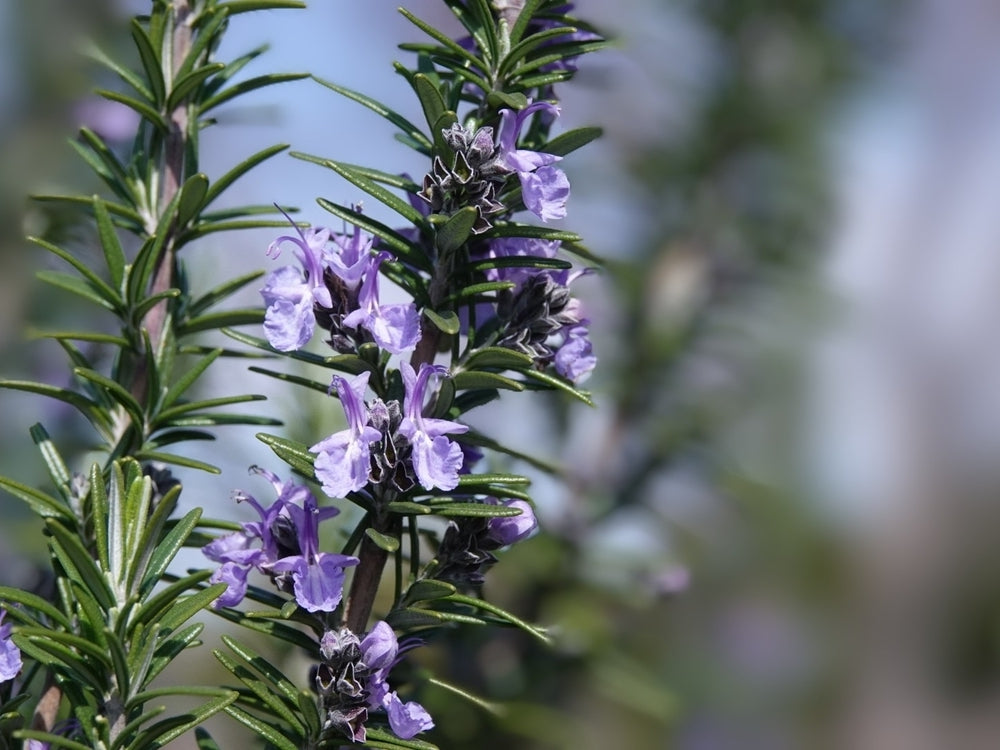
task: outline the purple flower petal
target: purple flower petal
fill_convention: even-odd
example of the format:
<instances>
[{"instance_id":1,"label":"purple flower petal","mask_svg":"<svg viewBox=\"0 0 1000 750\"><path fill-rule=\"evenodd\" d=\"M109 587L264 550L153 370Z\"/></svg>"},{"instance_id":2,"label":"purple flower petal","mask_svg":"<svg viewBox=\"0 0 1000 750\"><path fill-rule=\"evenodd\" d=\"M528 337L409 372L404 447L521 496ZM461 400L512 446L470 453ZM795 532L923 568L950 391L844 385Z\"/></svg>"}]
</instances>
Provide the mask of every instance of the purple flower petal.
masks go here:
<instances>
[{"instance_id":1,"label":"purple flower petal","mask_svg":"<svg viewBox=\"0 0 1000 750\"><path fill-rule=\"evenodd\" d=\"M240 603L245 596L247 588L247 578L249 571L249 567L243 567L233 562L226 562L212 574L209 580L210 584L223 582L227 584L227 588L213 603L213 608L232 607Z\"/></svg>"},{"instance_id":2,"label":"purple flower petal","mask_svg":"<svg viewBox=\"0 0 1000 750\"><path fill-rule=\"evenodd\" d=\"M410 701L404 704L394 691L388 694L383 702L388 714L390 726L398 738L405 739L410 739L422 732L433 728L434 723L428 712L418 703Z\"/></svg>"},{"instance_id":3,"label":"purple flower petal","mask_svg":"<svg viewBox=\"0 0 1000 750\"><path fill-rule=\"evenodd\" d=\"M13 627L9 624L2 624L7 612L0 609L0 682L5 682L13 679L22 670L22 659L20 649L16 646L11 638Z\"/></svg>"},{"instance_id":4,"label":"purple flower petal","mask_svg":"<svg viewBox=\"0 0 1000 750\"><path fill-rule=\"evenodd\" d=\"M532 506L524 500L514 500L503 504L507 507L517 508L522 511L520 515L515 516L491 518L487 527L489 536L501 545L506 546L513 544L526 538L537 528L538 524Z\"/></svg>"}]
</instances>

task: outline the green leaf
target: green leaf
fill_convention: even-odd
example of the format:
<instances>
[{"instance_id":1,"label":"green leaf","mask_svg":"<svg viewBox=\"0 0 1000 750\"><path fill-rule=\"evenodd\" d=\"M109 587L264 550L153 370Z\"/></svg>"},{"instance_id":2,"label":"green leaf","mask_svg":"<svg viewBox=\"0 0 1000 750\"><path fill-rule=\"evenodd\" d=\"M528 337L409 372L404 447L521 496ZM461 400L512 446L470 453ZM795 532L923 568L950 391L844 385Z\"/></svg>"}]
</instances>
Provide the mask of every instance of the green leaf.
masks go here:
<instances>
[{"instance_id":1,"label":"green leaf","mask_svg":"<svg viewBox=\"0 0 1000 750\"><path fill-rule=\"evenodd\" d=\"M138 20L133 19L131 25L131 33L140 57L153 96L152 100L155 105L162 105L165 98L165 84L162 72L162 66L157 52L154 45L149 36Z\"/></svg>"},{"instance_id":2,"label":"green leaf","mask_svg":"<svg viewBox=\"0 0 1000 750\"><path fill-rule=\"evenodd\" d=\"M195 729L195 737L198 750L222 750L219 746L209 734L207 731L200 727Z\"/></svg>"},{"instance_id":3,"label":"green leaf","mask_svg":"<svg viewBox=\"0 0 1000 750\"><path fill-rule=\"evenodd\" d=\"M245 309L227 310L203 315L185 320L178 327L178 335L187 336L201 331L214 330L226 327L248 325L261 325L264 321L264 310L260 308L247 308Z\"/></svg>"},{"instance_id":4,"label":"green leaf","mask_svg":"<svg viewBox=\"0 0 1000 750\"><path fill-rule=\"evenodd\" d=\"M430 154L432 147L432 143L420 129L404 117L381 103L363 94L314 76L314 80L326 87L348 98L361 104L386 119L402 131L402 133L414 141L426 154Z\"/></svg>"},{"instance_id":5,"label":"green leaf","mask_svg":"<svg viewBox=\"0 0 1000 750\"><path fill-rule=\"evenodd\" d=\"M437 746L425 741L413 739L405 740L377 727L366 727L366 746L387 748L392 749L402 748L405 750L438 750Z\"/></svg>"},{"instance_id":6,"label":"green leaf","mask_svg":"<svg viewBox=\"0 0 1000 750\"><path fill-rule=\"evenodd\" d=\"M291 704L296 705L299 700L299 688L277 668L263 657L244 644L228 635L221 635L222 641L248 664L259 672L270 681L272 685L278 689Z\"/></svg>"},{"instance_id":7,"label":"green leaf","mask_svg":"<svg viewBox=\"0 0 1000 750\"><path fill-rule=\"evenodd\" d=\"M162 589L140 606L134 615L136 623L155 623L161 614L171 608L182 594L212 576L212 571L202 570L181 578Z\"/></svg>"},{"instance_id":8,"label":"green leaf","mask_svg":"<svg viewBox=\"0 0 1000 750\"><path fill-rule=\"evenodd\" d=\"M90 662L82 659L73 651L47 637L28 637L16 632L13 636L13 641L24 653L48 667L56 669L61 667L60 671L67 673L82 687L88 687L99 692L103 691L106 686L106 680L91 668Z\"/></svg>"},{"instance_id":9,"label":"green leaf","mask_svg":"<svg viewBox=\"0 0 1000 750\"><path fill-rule=\"evenodd\" d=\"M69 141L72 147L107 185L117 195L126 202L130 210L139 203L133 187L131 178L115 153L104 141L101 137L86 127L80 127L79 136L85 142ZM92 206L92 198L80 198Z\"/></svg>"},{"instance_id":10,"label":"green leaf","mask_svg":"<svg viewBox=\"0 0 1000 750\"><path fill-rule=\"evenodd\" d=\"M603 132L600 127L582 127L562 133L547 143L544 148L544 152L564 156L586 145L601 136Z\"/></svg>"},{"instance_id":11,"label":"green leaf","mask_svg":"<svg viewBox=\"0 0 1000 750\"><path fill-rule=\"evenodd\" d=\"M73 373L78 376L98 385L113 399L124 408L137 426L143 425L145 421L142 407L132 394L127 391L121 384L93 370L78 367L73 369Z\"/></svg>"},{"instance_id":12,"label":"green leaf","mask_svg":"<svg viewBox=\"0 0 1000 750\"><path fill-rule=\"evenodd\" d=\"M6 604L13 603L19 604L47 617L60 626L67 629L71 627L69 621L61 611L44 599L27 591L4 586L0 586L0 601ZM12 616L16 616L20 610L6 606Z\"/></svg>"},{"instance_id":13,"label":"green leaf","mask_svg":"<svg viewBox=\"0 0 1000 750\"><path fill-rule=\"evenodd\" d=\"M136 569L133 575L142 575L138 590L141 598L149 594L165 572L168 566L198 523L201 516L201 508L195 508L186 514L171 530L156 547L143 571L141 566ZM146 539L144 534L145 545L151 544L154 539Z\"/></svg>"},{"instance_id":14,"label":"green leaf","mask_svg":"<svg viewBox=\"0 0 1000 750\"><path fill-rule=\"evenodd\" d=\"M32 440L42 454L52 481L64 495L68 495L68 487L71 481L70 473L62 457L45 429L40 423L35 423L29 430Z\"/></svg>"},{"instance_id":15,"label":"green leaf","mask_svg":"<svg viewBox=\"0 0 1000 750\"><path fill-rule=\"evenodd\" d=\"M125 255L112 223L107 209L104 202L96 196L93 199L93 206L99 237L114 288L117 290L121 289L126 261Z\"/></svg>"},{"instance_id":16,"label":"green leaf","mask_svg":"<svg viewBox=\"0 0 1000 750\"><path fill-rule=\"evenodd\" d=\"M486 485L521 485L526 486L531 484L530 479L519 475L493 473L495 474L475 474L461 475L459 478L459 486L465 488Z\"/></svg>"},{"instance_id":17,"label":"green leaf","mask_svg":"<svg viewBox=\"0 0 1000 750\"><path fill-rule=\"evenodd\" d=\"M190 388L193 384L222 353L222 349L215 349L201 359L189 370L180 378L174 383L164 396L162 403L163 408L169 407L172 404Z\"/></svg>"},{"instance_id":18,"label":"green leaf","mask_svg":"<svg viewBox=\"0 0 1000 750\"><path fill-rule=\"evenodd\" d=\"M302 9L306 8L306 3L301 0L231 0L219 4L218 9L227 11L230 16L234 16L241 13L251 12L261 10L292 9Z\"/></svg>"},{"instance_id":19,"label":"green leaf","mask_svg":"<svg viewBox=\"0 0 1000 750\"><path fill-rule=\"evenodd\" d=\"M525 0L523 6L514 23L509 30L509 42L512 48L512 54L521 40L527 29L531 21L534 20L535 14L545 0ZM535 33L532 37L540 35Z\"/></svg>"},{"instance_id":20,"label":"green leaf","mask_svg":"<svg viewBox=\"0 0 1000 750\"><path fill-rule=\"evenodd\" d=\"M453 594L445 600L475 607L480 610L488 612L502 620L521 629L537 638L547 645L551 644L551 639L543 630L524 621L500 607L484 600L460 594Z\"/></svg>"},{"instance_id":21,"label":"green leaf","mask_svg":"<svg viewBox=\"0 0 1000 750\"><path fill-rule=\"evenodd\" d=\"M302 736L306 729L304 724L291 709L285 701L275 694L272 686L261 678L250 669L216 649L213 653L219 661L257 697L268 713L285 721L298 736Z\"/></svg>"},{"instance_id":22,"label":"green leaf","mask_svg":"<svg viewBox=\"0 0 1000 750\"><path fill-rule=\"evenodd\" d=\"M28 240L50 251L66 261L84 277L89 293L79 292L77 288L63 287L75 292L89 299L94 299L93 294L98 297L98 304L117 312L122 309L122 301L119 293L105 282L88 266L70 253L47 241L34 237L28 237ZM39 271L37 275L59 286L63 286L53 279L65 277L57 272L45 271ZM82 284L81 280L66 276L78 284Z\"/></svg>"},{"instance_id":23,"label":"green leaf","mask_svg":"<svg viewBox=\"0 0 1000 750\"><path fill-rule=\"evenodd\" d=\"M149 311L158 305L161 301L177 298L181 296L181 291L175 288L171 288L147 297L133 307L132 315L133 319L141 321ZM152 352L152 347L147 347L144 351ZM156 392L157 388L151 388L151 391Z\"/></svg>"},{"instance_id":24,"label":"green leaf","mask_svg":"<svg viewBox=\"0 0 1000 750\"><path fill-rule=\"evenodd\" d=\"M84 54L88 57L116 73L123 81L129 85L138 93L144 97L150 99L154 96L141 77L129 68L115 61L92 42L88 42L84 49Z\"/></svg>"},{"instance_id":25,"label":"green leaf","mask_svg":"<svg viewBox=\"0 0 1000 750\"><path fill-rule=\"evenodd\" d=\"M247 370L260 374L297 385L305 387L323 394L328 394L330 390L330 384L319 382L307 378L286 373L279 372L255 366L250 366Z\"/></svg>"},{"instance_id":26,"label":"green leaf","mask_svg":"<svg viewBox=\"0 0 1000 750\"><path fill-rule=\"evenodd\" d=\"M469 64L472 68L480 70L484 75L489 72L485 70L481 60L456 42L450 37L405 9L401 7L399 11L405 18L441 44L447 50L458 58Z\"/></svg>"},{"instance_id":27,"label":"green leaf","mask_svg":"<svg viewBox=\"0 0 1000 750\"><path fill-rule=\"evenodd\" d=\"M200 104L199 111L202 115L221 105L237 97L261 88L281 83L299 80L310 76L306 73L287 73L277 74L268 74L249 79L233 85L213 96L206 101Z\"/></svg>"},{"instance_id":28,"label":"green leaf","mask_svg":"<svg viewBox=\"0 0 1000 750\"><path fill-rule=\"evenodd\" d=\"M391 553L397 551L400 546L400 542L397 537L379 532L370 527L365 529L365 533L378 548Z\"/></svg>"},{"instance_id":29,"label":"green leaf","mask_svg":"<svg viewBox=\"0 0 1000 750\"><path fill-rule=\"evenodd\" d=\"M152 105L146 101L117 92L104 89L96 89L95 93L104 98L124 105L135 111L158 129L165 134L169 131L169 124L164 116Z\"/></svg>"},{"instance_id":30,"label":"green leaf","mask_svg":"<svg viewBox=\"0 0 1000 750\"><path fill-rule=\"evenodd\" d=\"M446 298L447 301L454 302L476 297L481 297L492 292L496 292L514 289L517 285L513 282L501 281L495 282L486 282L477 284L473 284L463 288Z\"/></svg>"},{"instance_id":31,"label":"green leaf","mask_svg":"<svg viewBox=\"0 0 1000 750\"><path fill-rule=\"evenodd\" d=\"M324 165L376 199L380 202L393 210L408 221L418 226L424 223L424 216L409 203L366 176L353 170L345 164L331 160L327 160Z\"/></svg>"},{"instance_id":32,"label":"green leaf","mask_svg":"<svg viewBox=\"0 0 1000 750\"><path fill-rule=\"evenodd\" d=\"M111 427L108 415L93 401L81 394L67 389L28 381L0 380L0 388L5 388L30 392L57 399L73 406L86 416L97 428L106 433Z\"/></svg>"},{"instance_id":33,"label":"green leaf","mask_svg":"<svg viewBox=\"0 0 1000 750\"><path fill-rule=\"evenodd\" d=\"M281 354L285 357L353 374L359 374L365 371L376 372L372 365L356 355L337 355L330 357L324 357L305 351L296 351ZM265 339L229 329L223 329L223 333L236 340L259 349L269 352L276 352Z\"/></svg>"},{"instance_id":34,"label":"green leaf","mask_svg":"<svg viewBox=\"0 0 1000 750\"><path fill-rule=\"evenodd\" d=\"M162 410L155 419L154 426L176 423L176 417L195 411L220 407L235 404L267 400L267 397L261 394L247 394L241 395L214 398L184 403Z\"/></svg>"},{"instance_id":35,"label":"green leaf","mask_svg":"<svg viewBox=\"0 0 1000 750\"><path fill-rule=\"evenodd\" d=\"M142 217L135 211L121 204L108 201L104 202L112 216L119 217L119 226L125 226L135 233L141 233L144 225ZM43 202L65 203L76 207L89 208L93 205L91 198L82 196L48 195L34 194L30 196L32 200Z\"/></svg>"},{"instance_id":36,"label":"green leaf","mask_svg":"<svg viewBox=\"0 0 1000 750\"><path fill-rule=\"evenodd\" d=\"M123 348L129 346L130 342L121 336L90 331L45 331L32 329L27 332L29 337L40 339L71 340L114 345Z\"/></svg>"},{"instance_id":37,"label":"green leaf","mask_svg":"<svg viewBox=\"0 0 1000 750\"><path fill-rule=\"evenodd\" d=\"M231 705L224 709L229 715L255 732L262 738L273 745L276 750L299 750L300 746L288 738L281 732L270 724L235 706Z\"/></svg>"},{"instance_id":38,"label":"green leaf","mask_svg":"<svg viewBox=\"0 0 1000 750\"><path fill-rule=\"evenodd\" d=\"M257 439L269 446L276 455L287 463L294 469L308 478L314 478L314 465L315 455L309 452L308 447L303 443L264 433L257 433Z\"/></svg>"},{"instance_id":39,"label":"green leaf","mask_svg":"<svg viewBox=\"0 0 1000 750\"><path fill-rule=\"evenodd\" d=\"M484 368L513 369L521 369L532 366L534 361L531 357L511 349L500 347L485 347L472 352L468 357L466 366L473 369Z\"/></svg>"},{"instance_id":40,"label":"green leaf","mask_svg":"<svg viewBox=\"0 0 1000 750\"><path fill-rule=\"evenodd\" d=\"M516 380L494 373L470 370L463 370L452 377L456 390L497 389L504 389L514 391L524 391L524 385Z\"/></svg>"},{"instance_id":41,"label":"green leaf","mask_svg":"<svg viewBox=\"0 0 1000 750\"><path fill-rule=\"evenodd\" d=\"M46 528L51 535L50 546L71 579L74 579L92 593L104 610L109 610L117 603L108 582L96 565L90 554L83 546L77 535L54 519L46 519Z\"/></svg>"},{"instance_id":42,"label":"green leaf","mask_svg":"<svg viewBox=\"0 0 1000 750\"><path fill-rule=\"evenodd\" d=\"M460 329L460 321L458 315L453 311L449 311L437 312L429 308L424 308L422 311L423 315L427 317L436 328L444 333L451 335L457 334Z\"/></svg>"},{"instance_id":43,"label":"green leaf","mask_svg":"<svg viewBox=\"0 0 1000 750\"><path fill-rule=\"evenodd\" d=\"M192 712L163 720L141 733L129 747L129 750L154 750L164 747L170 742L196 726L204 722L208 718L221 710L228 710L240 695L236 691L231 691L224 696L208 702L200 706Z\"/></svg>"},{"instance_id":44,"label":"green leaf","mask_svg":"<svg viewBox=\"0 0 1000 750\"><path fill-rule=\"evenodd\" d=\"M445 690L452 694L461 698L498 717L505 717L508 713L506 709L503 705L485 699L470 693L452 684L435 677L431 677L426 680L430 684Z\"/></svg>"},{"instance_id":45,"label":"green leaf","mask_svg":"<svg viewBox=\"0 0 1000 750\"><path fill-rule=\"evenodd\" d=\"M278 144L266 148L252 155L232 168L211 184L206 194L204 205L208 206L234 182L259 164L287 149L289 144Z\"/></svg>"},{"instance_id":46,"label":"green leaf","mask_svg":"<svg viewBox=\"0 0 1000 750\"><path fill-rule=\"evenodd\" d=\"M494 505L482 503L473 503L456 502L445 505L434 506L433 512L437 515L444 517L467 517L471 518L480 517L484 518L503 517L513 517L521 514L520 509L499 505Z\"/></svg>"},{"instance_id":47,"label":"green leaf","mask_svg":"<svg viewBox=\"0 0 1000 750\"><path fill-rule=\"evenodd\" d=\"M590 406L595 406L588 393L579 390L563 379L547 373L535 370L527 369L521 372L524 376L545 386L549 389L561 390L569 394L575 398Z\"/></svg>"},{"instance_id":48,"label":"green leaf","mask_svg":"<svg viewBox=\"0 0 1000 750\"><path fill-rule=\"evenodd\" d=\"M175 81L166 102L166 110L173 110L182 104L194 91L200 85L210 77L225 69L225 65L221 63L210 63L184 74ZM189 60L194 58L189 55ZM200 35L201 39L205 35Z\"/></svg>"},{"instance_id":49,"label":"green leaf","mask_svg":"<svg viewBox=\"0 0 1000 750\"><path fill-rule=\"evenodd\" d=\"M572 268L572 264L567 261L557 258L548 258L533 256L504 256L471 263L469 267L476 271L483 271L498 268L529 268L563 270Z\"/></svg>"},{"instance_id":50,"label":"green leaf","mask_svg":"<svg viewBox=\"0 0 1000 750\"><path fill-rule=\"evenodd\" d=\"M386 510L393 513L408 515L427 515L432 513L432 509L419 503L403 501L395 501L386 504Z\"/></svg>"},{"instance_id":51,"label":"green leaf","mask_svg":"<svg viewBox=\"0 0 1000 750\"><path fill-rule=\"evenodd\" d=\"M311 654L317 651L315 638L307 635L296 629L277 621L249 618L243 613L230 609L212 609L213 614L240 625L245 628L265 634L268 638L283 640Z\"/></svg>"},{"instance_id":52,"label":"green leaf","mask_svg":"<svg viewBox=\"0 0 1000 750\"><path fill-rule=\"evenodd\" d=\"M452 215L443 226L438 229L435 240L436 246L442 255L450 253L458 249L467 241L478 218L478 210L472 206L467 206Z\"/></svg>"},{"instance_id":53,"label":"green leaf","mask_svg":"<svg viewBox=\"0 0 1000 750\"><path fill-rule=\"evenodd\" d=\"M369 167L355 164L337 161L337 163L342 167L365 177L373 181L385 184L415 195L421 189L420 185L404 175L390 173ZM291 157L326 167L331 160L326 158L297 151L289 153Z\"/></svg>"},{"instance_id":54,"label":"green leaf","mask_svg":"<svg viewBox=\"0 0 1000 750\"><path fill-rule=\"evenodd\" d=\"M416 582L409 587L403 599L404 604L408 604L416 602L437 599L449 596L457 592L456 587L452 584L446 582L433 579L423 579Z\"/></svg>"},{"instance_id":55,"label":"green leaf","mask_svg":"<svg viewBox=\"0 0 1000 750\"><path fill-rule=\"evenodd\" d=\"M248 285L264 276L264 270L256 270L226 282L212 289L190 304L188 312L191 317L196 316Z\"/></svg>"},{"instance_id":56,"label":"green leaf","mask_svg":"<svg viewBox=\"0 0 1000 750\"><path fill-rule=\"evenodd\" d=\"M317 203L325 210L352 224L356 225L365 231L380 238L383 245L400 259L428 272L432 270L431 262L416 246L397 232L381 222L375 220L357 211L340 205L323 198L317 198Z\"/></svg>"},{"instance_id":57,"label":"green leaf","mask_svg":"<svg viewBox=\"0 0 1000 750\"><path fill-rule=\"evenodd\" d=\"M169 453L147 450L142 450L136 453L135 457L140 460L147 461L160 461L164 463L201 470L213 474L221 474L221 470L217 467L211 464L194 459Z\"/></svg>"},{"instance_id":58,"label":"green leaf","mask_svg":"<svg viewBox=\"0 0 1000 750\"><path fill-rule=\"evenodd\" d=\"M506 454L528 463L534 467L555 476L563 476L565 472L560 466L544 460L534 455L518 451L508 447L474 430L471 430L460 436L459 442L485 448Z\"/></svg>"},{"instance_id":59,"label":"green leaf","mask_svg":"<svg viewBox=\"0 0 1000 750\"><path fill-rule=\"evenodd\" d=\"M475 616L457 613L407 607L392 610L385 619L393 628L402 630L414 627L438 626L449 622L472 625L486 625L487 621Z\"/></svg>"},{"instance_id":60,"label":"green leaf","mask_svg":"<svg viewBox=\"0 0 1000 750\"><path fill-rule=\"evenodd\" d=\"M60 272L43 270L36 272L36 277L49 284L75 294L87 300L112 311L116 312L116 305L108 300L84 281L68 274Z\"/></svg>"},{"instance_id":61,"label":"green leaf","mask_svg":"<svg viewBox=\"0 0 1000 750\"><path fill-rule=\"evenodd\" d=\"M206 607L223 593L227 587L225 583L218 583L176 601L160 620L159 624L165 631L174 630L183 624L190 618Z\"/></svg>"},{"instance_id":62,"label":"green leaf","mask_svg":"<svg viewBox=\"0 0 1000 750\"><path fill-rule=\"evenodd\" d=\"M194 219L205 204L209 183L207 176L200 172L189 177L182 186L180 192L180 197L175 214L176 226L184 226Z\"/></svg>"}]
</instances>

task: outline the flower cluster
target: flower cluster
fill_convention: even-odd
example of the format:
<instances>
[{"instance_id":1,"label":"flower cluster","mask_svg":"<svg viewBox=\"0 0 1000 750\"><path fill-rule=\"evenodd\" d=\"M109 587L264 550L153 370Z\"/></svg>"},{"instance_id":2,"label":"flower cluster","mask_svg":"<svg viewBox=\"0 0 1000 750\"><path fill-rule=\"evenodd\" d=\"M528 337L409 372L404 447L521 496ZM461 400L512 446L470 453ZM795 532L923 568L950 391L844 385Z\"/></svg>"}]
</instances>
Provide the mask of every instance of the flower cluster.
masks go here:
<instances>
[{"instance_id":1,"label":"flower cluster","mask_svg":"<svg viewBox=\"0 0 1000 750\"><path fill-rule=\"evenodd\" d=\"M296 235L282 235L269 246L267 255L278 258L283 244L291 243L301 267L285 265L269 273L261 292L266 308L264 329L267 340L278 351L293 351L303 348L312 337L317 323L330 332L329 344L338 352L354 352L361 344L371 342L394 354L401 354L414 348L420 339L419 317L414 304L381 304L378 277L381 264L392 257L386 252L372 253L373 239L356 227L351 235L335 234L325 227L302 230L295 226Z\"/></svg>"},{"instance_id":2,"label":"flower cluster","mask_svg":"<svg viewBox=\"0 0 1000 750\"><path fill-rule=\"evenodd\" d=\"M248 573L252 568L268 575L279 589L293 593L298 604L309 612L332 612L341 601L345 569L358 564L358 557L319 551L318 525L321 520L335 516L339 511L332 507L319 508L315 498L305 487L289 482L282 483L274 474L254 466L251 470L266 477L272 484L279 497L266 509L250 494L236 492L236 499L250 504L258 513L260 520L242 524L241 530L218 538L204 547L202 551L210 559L222 564L210 579L212 583L225 582L229 588L216 600L216 606L236 606L246 594Z\"/></svg>"},{"instance_id":3,"label":"flower cluster","mask_svg":"<svg viewBox=\"0 0 1000 750\"><path fill-rule=\"evenodd\" d=\"M22 666L21 650L12 642L12 625L2 623L7 613L0 608L0 683L14 679L21 670Z\"/></svg>"},{"instance_id":4,"label":"flower cluster","mask_svg":"<svg viewBox=\"0 0 1000 750\"><path fill-rule=\"evenodd\" d=\"M324 713L324 732L336 733L356 742L364 742L366 738L365 722L369 711L385 709L392 731L403 740L434 727L431 717L419 703L402 701L395 691L390 690L387 680L390 672L407 648L401 647L392 628L383 621L379 621L362 640L346 627L325 632L320 643L321 662L315 670L314 680Z\"/></svg>"},{"instance_id":5,"label":"flower cluster","mask_svg":"<svg viewBox=\"0 0 1000 750\"><path fill-rule=\"evenodd\" d=\"M365 372L350 379L334 376L331 388L336 390L346 414L348 427L311 446L310 450L318 454L315 464L317 478L330 497L340 497L362 489L392 486L397 491L408 491L416 482L426 489L450 490L456 486L463 459L461 448L445 436L464 432L469 428L461 423L422 416L431 378L448 374L444 367L422 364L418 373L404 361L399 367L406 391L402 409L397 401L383 402L380 398L365 404L364 396L371 373Z\"/></svg>"},{"instance_id":6,"label":"flower cluster","mask_svg":"<svg viewBox=\"0 0 1000 750\"><path fill-rule=\"evenodd\" d=\"M530 536L538 525L532 506L523 500L515 500L502 503L495 498L486 498L486 504L501 505L520 510L521 514L513 516L486 518L470 518L450 523L441 542L436 556L437 564L433 577L465 587L478 587L483 584L485 572L498 561L493 552L516 543Z\"/></svg>"}]
</instances>

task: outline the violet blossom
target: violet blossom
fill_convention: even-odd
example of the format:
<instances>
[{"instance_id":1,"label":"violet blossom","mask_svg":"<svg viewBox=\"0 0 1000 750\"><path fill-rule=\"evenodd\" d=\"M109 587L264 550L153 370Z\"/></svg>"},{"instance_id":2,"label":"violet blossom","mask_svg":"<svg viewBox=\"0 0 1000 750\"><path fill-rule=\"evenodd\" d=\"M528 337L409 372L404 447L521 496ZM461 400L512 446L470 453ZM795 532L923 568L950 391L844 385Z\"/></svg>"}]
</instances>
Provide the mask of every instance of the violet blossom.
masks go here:
<instances>
[{"instance_id":1,"label":"violet blossom","mask_svg":"<svg viewBox=\"0 0 1000 750\"><path fill-rule=\"evenodd\" d=\"M316 323L314 307L317 303L328 308L332 306L331 295L324 282L324 248L330 237L330 230L321 228L302 230L295 227L298 236L284 235L272 242L267 251L268 256L278 257L283 243L290 242L296 247L296 255L302 266L302 270L290 265L282 266L267 275L264 286L260 291L266 307L264 329L267 340L277 351L293 351L301 348L311 339Z\"/></svg>"},{"instance_id":2,"label":"violet blossom","mask_svg":"<svg viewBox=\"0 0 1000 750\"><path fill-rule=\"evenodd\" d=\"M418 374L407 362L401 362L400 369L406 390L404 402L403 419L398 430L410 441L412 448L412 464L418 480L425 489L437 488L448 491L458 486L459 474L463 460L463 454L459 445L448 439L445 435L466 432L468 427L460 423L446 420L426 417L422 415L426 393L431 376L448 374L444 367L422 363Z\"/></svg>"},{"instance_id":3,"label":"violet blossom","mask_svg":"<svg viewBox=\"0 0 1000 750\"><path fill-rule=\"evenodd\" d=\"M347 628L328 631L321 637L320 650L323 661L316 672L316 681L326 715L324 724L325 728L343 733L355 742L364 742L366 738L365 723L369 711L385 709L393 734L402 739L410 739L435 725L428 712L417 702L402 702L396 692L389 689L388 677L391 670L410 646L400 645L392 628L385 621L379 621L361 640Z\"/></svg>"},{"instance_id":4,"label":"violet blossom","mask_svg":"<svg viewBox=\"0 0 1000 750\"><path fill-rule=\"evenodd\" d=\"M366 270L358 298L359 308L343 318L343 326L351 328L363 327L370 332L378 345L391 353L399 355L414 348L420 339L419 314L414 303L396 304L381 304L379 299L378 280L378 270L383 261L392 257L388 252L378 252Z\"/></svg>"},{"instance_id":5,"label":"violet blossom","mask_svg":"<svg viewBox=\"0 0 1000 750\"><path fill-rule=\"evenodd\" d=\"M332 612L341 600L346 568L357 565L360 561L357 557L335 553L319 552L318 523L325 517L329 517L333 508L319 509L313 495L308 493L302 507L290 504L285 507L293 522L301 553L279 559L270 565L271 571L291 573L296 602L309 612L323 611Z\"/></svg>"},{"instance_id":6,"label":"violet blossom","mask_svg":"<svg viewBox=\"0 0 1000 750\"><path fill-rule=\"evenodd\" d=\"M347 418L348 427L311 446L309 450L319 454L315 462L315 473L325 492L332 497L344 497L347 493L361 489L368 483L370 471L370 445L381 439L381 432L368 425L368 413L364 403L364 395L371 373L366 371L348 380L335 375L332 384L339 396Z\"/></svg>"},{"instance_id":7,"label":"violet blossom","mask_svg":"<svg viewBox=\"0 0 1000 750\"><path fill-rule=\"evenodd\" d=\"M9 624L2 624L7 612L0 608L0 683L12 680L21 671L22 665L21 651L12 640L13 625Z\"/></svg>"},{"instance_id":8,"label":"violet blossom","mask_svg":"<svg viewBox=\"0 0 1000 750\"><path fill-rule=\"evenodd\" d=\"M548 102L535 102L516 112L509 109L502 109L497 143L503 163L509 168L517 172L522 188L522 198L526 208L544 221L564 218L566 214L566 205L570 192L569 180L563 171L551 166L562 158L557 155L517 148L517 141L524 125L530 115L538 110L557 117L559 108Z\"/></svg>"},{"instance_id":9,"label":"violet blossom","mask_svg":"<svg viewBox=\"0 0 1000 750\"><path fill-rule=\"evenodd\" d=\"M531 505L526 501L517 499L502 503L491 497L488 501L494 504L501 504L506 507L519 509L521 513L515 516L497 517L490 518L487 524L487 536L502 546L509 546L526 538L537 528L538 523Z\"/></svg>"}]
</instances>

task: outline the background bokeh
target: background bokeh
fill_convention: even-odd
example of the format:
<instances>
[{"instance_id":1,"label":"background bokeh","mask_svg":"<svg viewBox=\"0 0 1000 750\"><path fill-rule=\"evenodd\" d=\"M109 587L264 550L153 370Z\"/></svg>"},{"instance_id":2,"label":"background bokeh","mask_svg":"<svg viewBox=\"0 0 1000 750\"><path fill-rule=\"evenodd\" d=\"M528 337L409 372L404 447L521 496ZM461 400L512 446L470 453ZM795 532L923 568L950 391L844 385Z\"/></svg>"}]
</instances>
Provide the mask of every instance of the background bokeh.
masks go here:
<instances>
[{"instance_id":1,"label":"background bokeh","mask_svg":"<svg viewBox=\"0 0 1000 750\"><path fill-rule=\"evenodd\" d=\"M606 137L563 163L574 185L568 223L608 265L577 285L591 316L600 366L590 382L598 408L541 398L480 417L492 433L566 466L564 483L538 476L534 488L545 533L512 549L492 572L488 594L520 615L555 627L559 645L547 651L516 633L470 633L426 651L424 664L505 704L499 720L429 688L424 698L439 727L432 738L443 747L715 750L1000 748L1000 254L1000 5L994 0L618 0L580 0L577 11L618 39L617 49L584 59L576 82L560 86L565 128L599 123ZM31 192L90 192L99 187L64 141L89 111L87 96L99 73L77 54L84 37L127 55L123 15L142 3L104 0L0 1L0 374L67 381L57 345L26 341L26 332L85 314L34 281L32 272L53 262L21 240L25 233L51 232L84 253L93 252L85 226L24 199ZM234 21L223 56L269 41L273 48L250 73L305 70L382 98L417 119L417 106L390 65L398 42L419 36L386 2L316 2L308 10L244 16ZM309 81L269 89L226 113L205 138L204 166L211 176L277 140L304 151L417 175L425 169L376 116ZM0 391L0 471L29 483L43 481L26 429L39 420L85 463L87 432L72 414L39 399ZM230 201L298 205L307 221L329 222L313 199L356 200L351 188L322 169L279 157L239 184ZM217 444L222 477L185 476L185 496L217 515L230 515L229 490L250 486L245 467L278 463L250 432L232 428ZM232 386L272 394L268 413L285 418L289 435L307 441L336 427L336 412L282 391L236 364L205 385L214 394ZM10 497L0 497L0 579L30 585L40 550L37 523ZM266 265L267 233L219 236L192 251L192 278L210 280ZM410 9L446 24L440 3L412 0ZM181 668L205 670L204 652Z\"/></svg>"}]
</instances>

